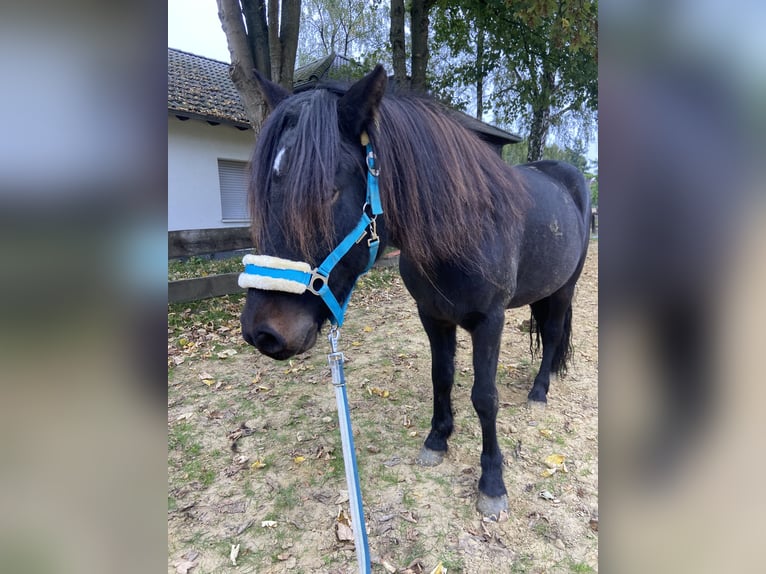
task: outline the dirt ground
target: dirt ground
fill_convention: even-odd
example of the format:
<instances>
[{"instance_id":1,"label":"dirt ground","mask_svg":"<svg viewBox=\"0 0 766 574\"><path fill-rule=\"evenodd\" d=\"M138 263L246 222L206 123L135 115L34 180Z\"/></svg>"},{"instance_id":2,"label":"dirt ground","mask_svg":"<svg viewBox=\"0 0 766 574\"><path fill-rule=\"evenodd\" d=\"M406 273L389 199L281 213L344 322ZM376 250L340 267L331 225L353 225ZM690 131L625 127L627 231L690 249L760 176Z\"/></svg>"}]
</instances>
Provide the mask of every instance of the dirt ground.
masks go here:
<instances>
[{"instance_id":1,"label":"dirt ground","mask_svg":"<svg viewBox=\"0 0 766 574\"><path fill-rule=\"evenodd\" d=\"M552 380L546 409L528 408L525 398L538 367L521 323L529 318L528 308L507 311L497 383L499 395L498 435L505 459L504 475L510 506L507 520L486 523L475 509L481 445L480 428L470 400L472 377L470 339L459 331L454 397L455 427L448 454L442 465L428 469L412 464L429 430L431 414L430 354L427 339L418 321L415 305L395 271L376 270L365 278L352 299L341 339L370 547L374 572L430 572L440 563L449 572L597 572L598 558L598 404L597 241L593 241L576 295L573 313L574 362L565 378ZM169 337L168 468L168 572L349 573L358 571L353 546L342 525L348 504L335 401L326 356L329 346L323 334L313 350L288 362L274 362L241 342L235 313L228 324L213 329L190 318L189 332L183 337Z\"/></svg>"}]
</instances>

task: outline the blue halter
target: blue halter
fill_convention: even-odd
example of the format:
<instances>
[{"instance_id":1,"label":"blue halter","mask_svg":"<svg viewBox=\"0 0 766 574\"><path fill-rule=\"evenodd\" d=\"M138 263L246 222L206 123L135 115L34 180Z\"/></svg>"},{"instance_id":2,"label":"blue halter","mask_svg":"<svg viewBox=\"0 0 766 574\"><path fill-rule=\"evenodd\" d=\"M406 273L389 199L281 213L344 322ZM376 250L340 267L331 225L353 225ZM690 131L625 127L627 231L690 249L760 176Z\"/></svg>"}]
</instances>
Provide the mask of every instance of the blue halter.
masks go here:
<instances>
[{"instance_id":1,"label":"blue halter","mask_svg":"<svg viewBox=\"0 0 766 574\"><path fill-rule=\"evenodd\" d=\"M296 262L288 268L275 264L245 264L245 271L240 277L240 285L248 281L242 277L247 275L270 279L283 280L290 284L290 288L274 286L272 282L265 281L270 286L259 286L259 288L300 293L307 290L322 299L332 314L331 323L338 327L342 326L345 312L351 297L354 285L341 305L329 287L329 278L333 269L355 244L360 243L368 234L369 261L362 275L371 269L376 260L380 243L376 227L376 218L383 212L380 199L378 180L379 171L371 144L368 140L364 143L366 150L366 160L368 171L366 201L359 221L355 227L325 259L319 266L309 271L293 268L298 267L309 268L308 264ZM299 289L295 289L292 285L297 285ZM272 258L276 261L286 261Z\"/></svg>"}]
</instances>

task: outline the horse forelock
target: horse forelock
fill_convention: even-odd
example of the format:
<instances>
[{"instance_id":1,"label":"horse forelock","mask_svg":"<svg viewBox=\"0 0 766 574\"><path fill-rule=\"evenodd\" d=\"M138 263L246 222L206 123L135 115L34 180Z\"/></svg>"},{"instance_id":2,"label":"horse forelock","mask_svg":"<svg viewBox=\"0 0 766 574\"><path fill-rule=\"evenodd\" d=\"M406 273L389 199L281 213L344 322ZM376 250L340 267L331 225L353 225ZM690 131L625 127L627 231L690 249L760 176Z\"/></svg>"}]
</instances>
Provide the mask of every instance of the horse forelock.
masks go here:
<instances>
[{"instance_id":1,"label":"horse forelock","mask_svg":"<svg viewBox=\"0 0 766 574\"><path fill-rule=\"evenodd\" d=\"M299 253L306 261L311 261L321 249L329 246L333 236L333 222L331 206L335 172L340 146L336 104L337 96L325 91L317 90L296 95L286 100L272 112L262 127L253 156L249 195L253 237L257 248L274 244L276 227L290 250Z\"/></svg>"}]
</instances>

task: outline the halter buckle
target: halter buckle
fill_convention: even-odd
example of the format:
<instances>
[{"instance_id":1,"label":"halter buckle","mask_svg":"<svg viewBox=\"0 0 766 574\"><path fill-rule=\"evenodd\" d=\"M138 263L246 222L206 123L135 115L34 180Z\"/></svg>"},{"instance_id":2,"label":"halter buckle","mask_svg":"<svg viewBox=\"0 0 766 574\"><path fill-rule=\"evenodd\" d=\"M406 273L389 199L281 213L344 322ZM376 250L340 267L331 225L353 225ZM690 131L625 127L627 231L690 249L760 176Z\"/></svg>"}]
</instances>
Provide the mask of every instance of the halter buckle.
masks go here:
<instances>
[{"instance_id":1,"label":"halter buckle","mask_svg":"<svg viewBox=\"0 0 766 574\"><path fill-rule=\"evenodd\" d=\"M377 159L373 151L369 151L367 154L367 166L369 171L374 177L378 177L380 173L379 168L376 167L376 163Z\"/></svg>"},{"instance_id":2,"label":"halter buckle","mask_svg":"<svg viewBox=\"0 0 766 574\"><path fill-rule=\"evenodd\" d=\"M369 248L372 243L379 241L379 237L377 233L376 217L371 220L369 228L370 233L370 237L367 242Z\"/></svg>"}]
</instances>

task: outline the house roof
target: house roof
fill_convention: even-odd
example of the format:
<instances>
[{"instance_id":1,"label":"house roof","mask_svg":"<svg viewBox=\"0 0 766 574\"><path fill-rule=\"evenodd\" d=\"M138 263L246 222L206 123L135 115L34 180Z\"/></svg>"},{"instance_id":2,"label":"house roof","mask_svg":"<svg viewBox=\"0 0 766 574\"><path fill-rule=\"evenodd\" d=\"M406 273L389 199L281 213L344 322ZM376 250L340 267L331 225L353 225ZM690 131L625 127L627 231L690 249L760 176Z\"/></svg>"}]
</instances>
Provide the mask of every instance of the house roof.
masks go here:
<instances>
[{"instance_id":1,"label":"house roof","mask_svg":"<svg viewBox=\"0 0 766 574\"><path fill-rule=\"evenodd\" d=\"M228 123L241 128L248 128L250 124L237 91L228 73L229 64L168 47L168 110L179 117L200 119L212 122ZM345 58L332 53L327 56L296 69L294 75L294 86L296 90L309 88L318 81L327 78L332 68L344 65ZM502 145L521 141L521 137L480 121L462 112L452 110L457 120L493 145Z\"/></svg>"},{"instance_id":2,"label":"house roof","mask_svg":"<svg viewBox=\"0 0 766 574\"><path fill-rule=\"evenodd\" d=\"M324 58L313 61L306 65L296 68L293 79L293 85L296 90L308 84L315 83L324 77L336 59L337 55L333 52Z\"/></svg>"},{"instance_id":3,"label":"house roof","mask_svg":"<svg viewBox=\"0 0 766 574\"><path fill-rule=\"evenodd\" d=\"M185 52L168 47L168 110L179 116L231 124L241 127L249 127L250 125L238 92L229 76L227 63Z\"/></svg>"},{"instance_id":4,"label":"house roof","mask_svg":"<svg viewBox=\"0 0 766 574\"><path fill-rule=\"evenodd\" d=\"M483 122L476 118L460 111L449 109L459 122L467 128L477 133L484 140L494 145L501 145L520 142L523 138L519 135L508 132L497 127Z\"/></svg>"}]
</instances>

